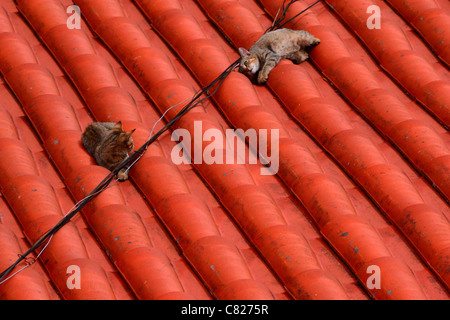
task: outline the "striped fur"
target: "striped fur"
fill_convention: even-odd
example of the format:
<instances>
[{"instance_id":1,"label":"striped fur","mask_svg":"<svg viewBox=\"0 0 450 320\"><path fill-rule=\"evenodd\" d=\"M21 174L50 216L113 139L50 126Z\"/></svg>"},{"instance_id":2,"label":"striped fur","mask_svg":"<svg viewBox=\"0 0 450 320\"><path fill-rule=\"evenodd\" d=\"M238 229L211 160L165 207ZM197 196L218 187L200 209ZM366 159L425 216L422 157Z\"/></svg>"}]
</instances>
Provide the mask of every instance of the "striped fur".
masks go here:
<instances>
[{"instance_id":1,"label":"striped fur","mask_svg":"<svg viewBox=\"0 0 450 320\"><path fill-rule=\"evenodd\" d=\"M134 130L127 132L123 131L121 122L116 123L110 122L94 122L87 127L82 136L82 142L89 154L95 158L97 164L106 168L112 170L128 157L128 153L132 151L134 147L133 138L131 136ZM128 179L128 175L125 173L126 169L121 169L117 175L118 179L122 181Z\"/></svg>"}]
</instances>

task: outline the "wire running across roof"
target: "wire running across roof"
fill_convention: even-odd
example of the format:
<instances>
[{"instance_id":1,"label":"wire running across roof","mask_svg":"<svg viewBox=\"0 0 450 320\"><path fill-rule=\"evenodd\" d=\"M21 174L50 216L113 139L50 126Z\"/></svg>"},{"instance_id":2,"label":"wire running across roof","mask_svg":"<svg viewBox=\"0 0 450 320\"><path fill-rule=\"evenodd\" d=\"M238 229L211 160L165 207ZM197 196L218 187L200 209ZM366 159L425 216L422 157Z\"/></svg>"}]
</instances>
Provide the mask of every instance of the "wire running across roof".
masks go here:
<instances>
[{"instance_id":1,"label":"wire running across roof","mask_svg":"<svg viewBox=\"0 0 450 320\"><path fill-rule=\"evenodd\" d=\"M322 41L311 51L309 60L297 66L285 59L272 71L266 85L257 87L235 69L210 98L189 112L155 142L130 171L130 181L115 182L85 206L82 211L52 237L49 242L15 268L12 277L0 284L0 299L70 299L134 300L211 299L264 300L319 299L357 300L374 299L449 299L450 269L450 150L449 125L450 75L448 71L450 28L437 31L435 26L449 22L450 7L445 0L392 1L323 0L288 24L287 28L308 30ZM145 143L152 131L162 128L195 94L222 73L238 56L238 47L249 48L272 23L285 1L243 0L0 0L0 172L0 270L8 268L13 262L103 180L109 170L96 165L80 143L83 130L93 121L121 121L127 130L137 128L133 136L137 148ZM172 151L180 144L171 135L178 128L193 137L212 131L224 137L232 128L267 133L268 158L254 162L211 163L191 161L175 164ZM212 144L205 140L184 142L192 151L191 160L208 151ZM266 160L277 152L280 158L275 174L261 175ZM316 2L295 0L287 12L286 20ZM380 9L380 28L369 28L366 22L374 13L367 8ZM249 144L245 146L246 155L253 152ZM274 131L279 139L273 144Z\"/></svg>"}]
</instances>

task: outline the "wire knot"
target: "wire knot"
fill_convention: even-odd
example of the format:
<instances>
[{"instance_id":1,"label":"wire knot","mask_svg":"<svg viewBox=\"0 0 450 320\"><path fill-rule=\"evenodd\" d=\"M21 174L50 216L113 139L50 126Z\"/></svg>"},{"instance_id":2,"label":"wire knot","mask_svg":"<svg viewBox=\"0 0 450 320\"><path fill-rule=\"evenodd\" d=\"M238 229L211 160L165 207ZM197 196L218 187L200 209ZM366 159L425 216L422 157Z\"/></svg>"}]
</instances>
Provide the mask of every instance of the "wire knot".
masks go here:
<instances>
[{"instance_id":1,"label":"wire knot","mask_svg":"<svg viewBox=\"0 0 450 320\"><path fill-rule=\"evenodd\" d=\"M30 266L35 263L37 259L36 259L32 257L24 257L20 254L17 254L18 257L23 259L27 266L27 267Z\"/></svg>"}]
</instances>

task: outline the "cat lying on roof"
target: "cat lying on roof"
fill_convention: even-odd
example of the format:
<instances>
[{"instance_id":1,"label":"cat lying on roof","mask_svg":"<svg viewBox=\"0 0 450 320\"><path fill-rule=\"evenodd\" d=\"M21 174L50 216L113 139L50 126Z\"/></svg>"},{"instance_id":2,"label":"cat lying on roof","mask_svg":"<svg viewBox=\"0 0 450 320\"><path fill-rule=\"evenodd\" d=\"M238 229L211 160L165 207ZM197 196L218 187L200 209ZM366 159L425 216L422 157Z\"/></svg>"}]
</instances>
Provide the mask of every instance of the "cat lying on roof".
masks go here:
<instances>
[{"instance_id":1,"label":"cat lying on roof","mask_svg":"<svg viewBox=\"0 0 450 320\"><path fill-rule=\"evenodd\" d=\"M135 130L125 132L122 128L122 123L119 121L118 123L110 122L94 122L87 127L82 136L82 142L89 154L95 158L97 164L106 168L112 170L124 161L128 157L128 153L133 151L134 146L132 134ZM128 176L126 172L126 168L122 168L117 174L117 178L121 181L127 180Z\"/></svg>"},{"instance_id":2,"label":"cat lying on roof","mask_svg":"<svg viewBox=\"0 0 450 320\"><path fill-rule=\"evenodd\" d=\"M288 59L294 63L298 64L306 60L309 56L306 50L311 48L319 44L320 40L312 35L308 32L303 30L293 30L284 28L268 32L263 35L248 51L243 48L239 48L239 52L241 56L239 71L247 76L253 83L264 84L267 80L270 72L281 60Z\"/></svg>"}]
</instances>

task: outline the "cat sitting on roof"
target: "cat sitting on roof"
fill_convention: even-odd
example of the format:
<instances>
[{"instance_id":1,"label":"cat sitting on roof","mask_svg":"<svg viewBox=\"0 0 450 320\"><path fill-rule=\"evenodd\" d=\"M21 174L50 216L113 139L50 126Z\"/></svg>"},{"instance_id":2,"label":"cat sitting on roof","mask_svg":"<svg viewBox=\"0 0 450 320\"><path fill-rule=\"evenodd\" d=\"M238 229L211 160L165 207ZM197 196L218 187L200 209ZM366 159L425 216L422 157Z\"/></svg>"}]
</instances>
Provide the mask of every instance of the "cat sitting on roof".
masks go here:
<instances>
[{"instance_id":1,"label":"cat sitting on roof","mask_svg":"<svg viewBox=\"0 0 450 320\"><path fill-rule=\"evenodd\" d=\"M243 48L239 48L239 52L241 56L239 71L247 76L253 83L264 84L267 80L270 72L281 60L290 59L293 63L298 64L306 60L309 56L306 50L311 48L319 44L320 40L312 35L308 32L303 30L293 30L284 28L268 32L263 35L248 51Z\"/></svg>"},{"instance_id":2,"label":"cat sitting on roof","mask_svg":"<svg viewBox=\"0 0 450 320\"><path fill-rule=\"evenodd\" d=\"M89 154L95 158L97 164L111 170L115 168L129 156L128 153L132 151L134 147L133 139L131 135L136 130L125 132L122 128L122 123L119 121L118 123L110 122L94 122L87 127L82 136L82 142ZM121 181L127 180L128 176L126 172L126 168L122 168L117 174L117 178Z\"/></svg>"}]
</instances>

